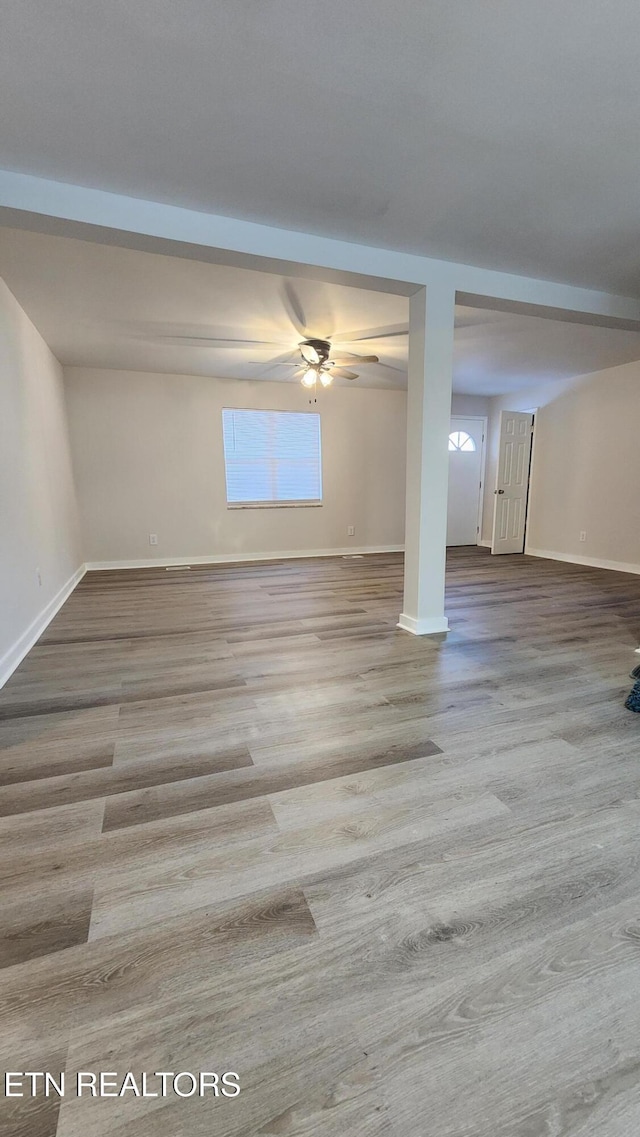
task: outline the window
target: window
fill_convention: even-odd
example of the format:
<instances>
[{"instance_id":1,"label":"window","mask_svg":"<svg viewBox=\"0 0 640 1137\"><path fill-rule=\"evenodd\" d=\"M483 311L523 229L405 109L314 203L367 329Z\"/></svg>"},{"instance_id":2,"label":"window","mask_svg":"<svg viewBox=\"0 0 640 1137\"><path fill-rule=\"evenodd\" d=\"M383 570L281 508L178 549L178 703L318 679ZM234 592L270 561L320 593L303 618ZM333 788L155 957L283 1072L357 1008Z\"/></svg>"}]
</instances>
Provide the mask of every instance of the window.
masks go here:
<instances>
[{"instance_id":1,"label":"window","mask_svg":"<svg viewBox=\"0 0 640 1137\"><path fill-rule=\"evenodd\" d=\"M222 415L227 497L228 505L254 505L299 504L320 505L322 500L320 415L316 413L306 413L235 409L224 409Z\"/></svg>"},{"instance_id":2,"label":"window","mask_svg":"<svg viewBox=\"0 0 640 1137\"><path fill-rule=\"evenodd\" d=\"M476 444L472 437L467 433L463 431L458 431L450 433L448 447L449 451L456 451L471 452L476 450Z\"/></svg>"}]
</instances>

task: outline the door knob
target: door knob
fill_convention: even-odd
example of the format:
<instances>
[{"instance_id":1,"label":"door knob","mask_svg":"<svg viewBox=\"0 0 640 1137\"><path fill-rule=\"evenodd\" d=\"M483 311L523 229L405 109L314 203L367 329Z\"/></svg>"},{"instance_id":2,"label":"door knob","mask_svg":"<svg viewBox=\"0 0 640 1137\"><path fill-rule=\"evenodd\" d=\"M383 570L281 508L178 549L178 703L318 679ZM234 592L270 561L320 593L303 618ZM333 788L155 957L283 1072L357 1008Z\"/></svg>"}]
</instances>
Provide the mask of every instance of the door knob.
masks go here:
<instances>
[{"instance_id":1,"label":"door knob","mask_svg":"<svg viewBox=\"0 0 640 1137\"><path fill-rule=\"evenodd\" d=\"M500 494L500 495L504 494L505 491L503 489L499 489L494 491L494 494Z\"/></svg>"}]
</instances>

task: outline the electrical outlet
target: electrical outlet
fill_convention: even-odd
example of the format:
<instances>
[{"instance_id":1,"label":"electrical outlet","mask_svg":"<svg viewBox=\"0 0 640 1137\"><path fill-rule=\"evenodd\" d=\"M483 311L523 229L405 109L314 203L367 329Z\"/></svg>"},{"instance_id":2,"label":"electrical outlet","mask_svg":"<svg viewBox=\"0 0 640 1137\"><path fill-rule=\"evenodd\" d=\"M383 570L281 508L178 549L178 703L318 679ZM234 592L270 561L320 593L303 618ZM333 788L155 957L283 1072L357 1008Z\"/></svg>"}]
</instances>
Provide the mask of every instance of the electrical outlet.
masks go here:
<instances>
[{"instance_id":1,"label":"electrical outlet","mask_svg":"<svg viewBox=\"0 0 640 1137\"><path fill-rule=\"evenodd\" d=\"M354 536L355 534L355 526L351 525L349 526L348 527L348 531L347 531L349 536Z\"/></svg>"},{"instance_id":2,"label":"electrical outlet","mask_svg":"<svg viewBox=\"0 0 640 1137\"><path fill-rule=\"evenodd\" d=\"M580 543L586 541L587 535L586 531L580 531L579 536Z\"/></svg>"},{"instance_id":3,"label":"electrical outlet","mask_svg":"<svg viewBox=\"0 0 640 1137\"><path fill-rule=\"evenodd\" d=\"M157 546L158 544L158 535L154 533L150 533L149 536L149 544L152 546Z\"/></svg>"}]
</instances>

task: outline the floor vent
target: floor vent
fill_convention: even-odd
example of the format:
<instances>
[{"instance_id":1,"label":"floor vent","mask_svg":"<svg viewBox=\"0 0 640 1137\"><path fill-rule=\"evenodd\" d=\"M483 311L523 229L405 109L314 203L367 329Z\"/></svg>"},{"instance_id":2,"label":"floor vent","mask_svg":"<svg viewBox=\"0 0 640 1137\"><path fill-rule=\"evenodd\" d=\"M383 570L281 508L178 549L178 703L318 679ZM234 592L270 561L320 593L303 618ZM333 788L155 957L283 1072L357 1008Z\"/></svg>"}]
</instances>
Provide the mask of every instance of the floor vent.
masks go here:
<instances>
[{"instance_id":1,"label":"floor vent","mask_svg":"<svg viewBox=\"0 0 640 1137\"><path fill-rule=\"evenodd\" d=\"M192 569L190 565L176 565L174 566L165 566L165 571L180 571Z\"/></svg>"}]
</instances>

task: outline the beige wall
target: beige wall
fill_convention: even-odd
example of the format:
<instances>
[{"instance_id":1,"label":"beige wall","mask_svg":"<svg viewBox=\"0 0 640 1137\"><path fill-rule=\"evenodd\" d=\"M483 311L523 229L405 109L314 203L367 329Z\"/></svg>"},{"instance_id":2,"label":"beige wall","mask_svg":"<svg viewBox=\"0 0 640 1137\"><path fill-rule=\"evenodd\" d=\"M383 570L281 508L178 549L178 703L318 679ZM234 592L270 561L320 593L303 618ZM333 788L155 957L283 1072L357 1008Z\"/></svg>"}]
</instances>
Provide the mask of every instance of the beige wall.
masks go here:
<instances>
[{"instance_id":1,"label":"beige wall","mask_svg":"<svg viewBox=\"0 0 640 1137\"><path fill-rule=\"evenodd\" d=\"M227 510L220 415L224 406L308 411L310 397L300 385L74 368L64 372L75 474L88 563L207 557L233 558L237 556L402 546L404 531L406 392L338 387L319 393L317 407L322 417L323 507ZM149 533L158 533L158 547L149 546ZM355 525L355 536L347 536L348 525Z\"/></svg>"},{"instance_id":2,"label":"beige wall","mask_svg":"<svg viewBox=\"0 0 640 1137\"><path fill-rule=\"evenodd\" d=\"M571 380L550 383L491 400L489 464L482 537L490 539L500 413L500 409L527 410L537 407L527 543L528 551L549 554L569 559L603 562L611 567L640 568L640 496L638 492L638 425L640 421L640 363L634 363ZM580 530L586 531L587 540L579 541Z\"/></svg>"},{"instance_id":3,"label":"beige wall","mask_svg":"<svg viewBox=\"0 0 640 1137\"><path fill-rule=\"evenodd\" d=\"M71 469L61 367L2 280L0 284L0 685L6 680L53 613L71 579L81 566L81 555L77 509Z\"/></svg>"},{"instance_id":4,"label":"beige wall","mask_svg":"<svg viewBox=\"0 0 640 1137\"><path fill-rule=\"evenodd\" d=\"M459 394L453 394L451 411L452 415L468 416L472 417L477 416L485 417L488 416L490 408L490 399L483 396L479 396Z\"/></svg>"}]
</instances>

